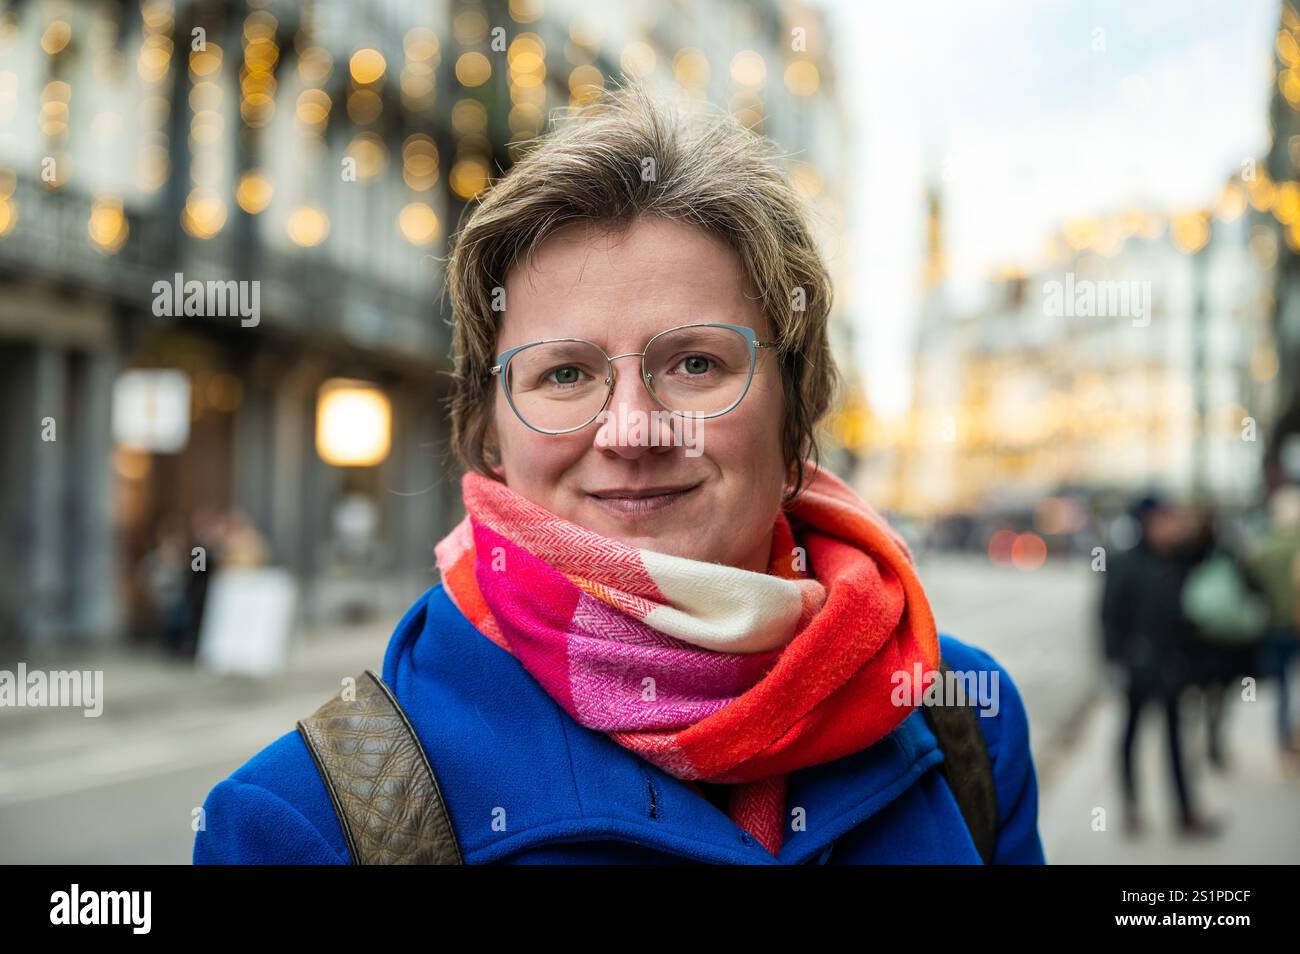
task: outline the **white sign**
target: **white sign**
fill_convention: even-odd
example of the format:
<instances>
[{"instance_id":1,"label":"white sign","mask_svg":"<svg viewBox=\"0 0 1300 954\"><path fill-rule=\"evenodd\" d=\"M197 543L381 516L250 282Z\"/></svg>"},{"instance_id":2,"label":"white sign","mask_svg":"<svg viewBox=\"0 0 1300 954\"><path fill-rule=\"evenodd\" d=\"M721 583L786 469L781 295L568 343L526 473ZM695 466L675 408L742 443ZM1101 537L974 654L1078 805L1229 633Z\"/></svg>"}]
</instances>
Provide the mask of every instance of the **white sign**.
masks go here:
<instances>
[{"instance_id":1,"label":"white sign","mask_svg":"<svg viewBox=\"0 0 1300 954\"><path fill-rule=\"evenodd\" d=\"M207 593L198 648L198 661L208 670L219 673L264 677L281 673L286 665L297 596L296 581L286 569L265 567L233 567L216 571Z\"/></svg>"},{"instance_id":2,"label":"white sign","mask_svg":"<svg viewBox=\"0 0 1300 954\"><path fill-rule=\"evenodd\" d=\"M190 382L185 372L174 369L137 369L124 372L116 380L113 391L112 426L114 439L117 444L152 453L177 453L188 443L190 419Z\"/></svg>"}]
</instances>

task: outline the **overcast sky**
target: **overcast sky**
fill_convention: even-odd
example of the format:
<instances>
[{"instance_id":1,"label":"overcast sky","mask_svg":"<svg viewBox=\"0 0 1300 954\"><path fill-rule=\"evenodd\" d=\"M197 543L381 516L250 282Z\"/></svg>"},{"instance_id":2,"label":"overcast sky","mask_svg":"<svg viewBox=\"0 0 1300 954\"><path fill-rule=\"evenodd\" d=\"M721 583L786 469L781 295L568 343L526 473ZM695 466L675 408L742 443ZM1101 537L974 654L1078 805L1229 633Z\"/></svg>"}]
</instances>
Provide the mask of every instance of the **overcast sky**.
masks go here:
<instances>
[{"instance_id":1,"label":"overcast sky","mask_svg":"<svg viewBox=\"0 0 1300 954\"><path fill-rule=\"evenodd\" d=\"M1040 250L1046 237L1066 218L1112 213L1137 202L1172 211L1203 206L1218 196L1225 178L1268 147L1269 64L1280 12L1277 0L949 0L920 4L871 0L822 0L840 20L835 56L841 89L857 125L851 132L860 178L846 185L852 204L853 285L837 290L860 327L859 359L873 404L880 414L898 413L908 404L906 362L917 304L916 291L923 237L923 193L928 179L941 183L946 198L947 243L958 300L973 305L987 268L1025 263Z\"/></svg>"}]
</instances>

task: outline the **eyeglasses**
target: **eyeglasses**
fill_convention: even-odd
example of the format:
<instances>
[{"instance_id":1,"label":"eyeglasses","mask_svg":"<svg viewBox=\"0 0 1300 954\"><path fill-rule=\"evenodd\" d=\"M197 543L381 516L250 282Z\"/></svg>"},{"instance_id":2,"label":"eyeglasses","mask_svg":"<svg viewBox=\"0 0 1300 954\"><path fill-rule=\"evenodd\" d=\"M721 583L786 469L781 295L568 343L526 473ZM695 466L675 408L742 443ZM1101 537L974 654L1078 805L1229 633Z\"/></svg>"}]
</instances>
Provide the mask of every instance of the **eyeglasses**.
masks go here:
<instances>
[{"instance_id":1,"label":"eyeglasses","mask_svg":"<svg viewBox=\"0 0 1300 954\"><path fill-rule=\"evenodd\" d=\"M707 323L680 326L657 333L641 351L611 356L591 340L576 338L549 339L517 346L498 355L490 373L500 378L505 396L518 418L531 429L546 434L570 433L591 424L608 405L615 381L614 360L635 355L641 359L641 381L654 399L670 413L693 418L716 418L735 408L748 391L756 365L756 349L775 347L777 341L758 341L754 329L740 325Z\"/></svg>"}]
</instances>

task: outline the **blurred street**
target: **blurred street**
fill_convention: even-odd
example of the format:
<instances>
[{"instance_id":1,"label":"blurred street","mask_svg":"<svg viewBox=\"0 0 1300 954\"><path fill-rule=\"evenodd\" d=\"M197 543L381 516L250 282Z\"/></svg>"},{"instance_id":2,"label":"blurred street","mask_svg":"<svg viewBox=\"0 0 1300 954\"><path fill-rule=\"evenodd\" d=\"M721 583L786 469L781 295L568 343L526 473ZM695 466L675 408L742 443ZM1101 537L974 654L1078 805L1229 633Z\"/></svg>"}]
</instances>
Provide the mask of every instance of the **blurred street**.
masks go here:
<instances>
[{"instance_id":1,"label":"blurred street","mask_svg":"<svg viewBox=\"0 0 1300 954\"><path fill-rule=\"evenodd\" d=\"M145 654L105 656L92 664L104 668L106 703L103 716L89 720L75 709L0 709L0 863L188 863L192 844L191 813L215 783L318 706L345 677L367 667L380 668L393 620L359 627L314 630L296 644L286 677L265 684L218 678ZM1220 837L1193 845L1177 844L1171 833L1172 812L1155 720L1152 716L1139 742L1149 832L1132 844L1120 833L1114 753L1119 714L1114 701L1100 693L1091 632L1095 583L1086 565L1051 562L1029 573L969 557L921 556L922 578L929 588L940 630L986 649L1012 674L1030 709L1033 748L1042 788L1039 823L1050 863L1104 863L1205 861L1259 863L1300 861L1300 846L1292 836L1300 809L1300 776L1284 777L1277 768L1270 731L1272 687L1264 687L1256 704L1237 704L1228 715L1230 775L1211 775L1206 767L1192 699L1185 710L1190 767L1208 813L1228 818L1228 828ZM1113 808L1108 832L1092 832L1090 825L1094 806Z\"/></svg>"},{"instance_id":2,"label":"blurred street","mask_svg":"<svg viewBox=\"0 0 1300 954\"><path fill-rule=\"evenodd\" d=\"M1138 734L1137 772L1141 786L1146 833L1132 840L1123 833L1118 763L1118 741L1124 713L1120 698L1102 687L1095 630L1097 582L1086 563L1049 563L1030 574L965 558L942 555L922 560L922 578L928 586L940 630L985 649L1012 674L1030 714L1032 747L1040 785L1039 827L1049 864L1300 864L1300 840L1294 836L1300 819L1300 773L1284 773L1276 752L1272 720L1276 698L1272 683L1261 683L1256 702L1230 701L1223 736L1229 767L1227 774L1215 773L1207 762L1205 728L1200 696L1191 692L1181 708L1190 781L1206 814L1225 823L1218 837L1186 842L1175 835L1175 809L1160 721L1154 711L1146 712ZM1093 831L1094 808L1106 809L1106 831Z\"/></svg>"},{"instance_id":3,"label":"blurred street","mask_svg":"<svg viewBox=\"0 0 1300 954\"><path fill-rule=\"evenodd\" d=\"M325 701L345 677L371 667L379 671L395 619L382 624L312 631L295 645L285 677L265 682L214 676L195 669L190 663L170 662L152 654L119 654L74 661L77 667L104 669L105 711L97 718L85 718L79 709L0 709L0 863L189 863L193 841L190 818L211 787ZM31 667L58 665L33 659Z\"/></svg>"}]
</instances>

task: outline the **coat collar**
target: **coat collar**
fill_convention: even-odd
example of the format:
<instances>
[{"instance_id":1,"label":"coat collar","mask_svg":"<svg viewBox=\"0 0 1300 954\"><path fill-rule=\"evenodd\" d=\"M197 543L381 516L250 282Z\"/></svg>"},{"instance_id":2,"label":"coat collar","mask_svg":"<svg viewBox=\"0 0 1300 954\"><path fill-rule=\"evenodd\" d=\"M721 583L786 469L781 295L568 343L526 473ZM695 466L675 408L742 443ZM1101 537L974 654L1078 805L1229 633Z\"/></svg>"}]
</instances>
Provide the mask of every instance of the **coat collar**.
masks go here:
<instances>
[{"instance_id":1,"label":"coat collar","mask_svg":"<svg viewBox=\"0 0 1300 954\"><path fill-rule=\"evenodd\" d=\"M515 658L475 630L439 584L425 593L403 618L388 648L382 674L409 715L434 767L467 863L485 863L529 847L560 841L624 841L692 860L717 863L792 864L815 860L838 838L893 802L943 756L921 712L917 710L879 743L851 756L794 772L790 779L787 807L803 809L804 829L787 831L781 852L775 858L720 810L678 780L625 749L605 735L580 725L559 707Z\"/></svg>"}]
</instances>

